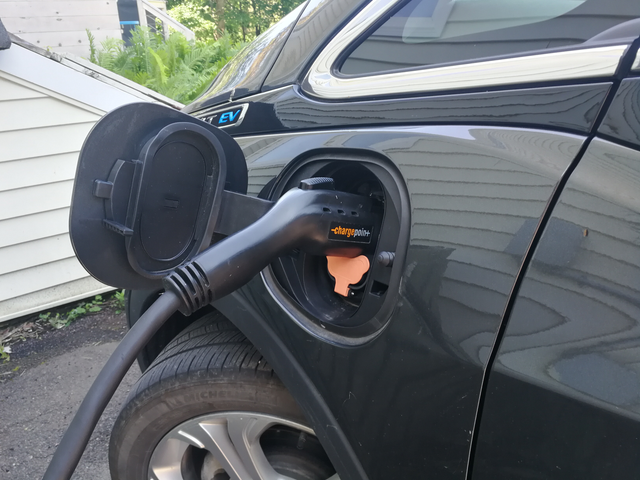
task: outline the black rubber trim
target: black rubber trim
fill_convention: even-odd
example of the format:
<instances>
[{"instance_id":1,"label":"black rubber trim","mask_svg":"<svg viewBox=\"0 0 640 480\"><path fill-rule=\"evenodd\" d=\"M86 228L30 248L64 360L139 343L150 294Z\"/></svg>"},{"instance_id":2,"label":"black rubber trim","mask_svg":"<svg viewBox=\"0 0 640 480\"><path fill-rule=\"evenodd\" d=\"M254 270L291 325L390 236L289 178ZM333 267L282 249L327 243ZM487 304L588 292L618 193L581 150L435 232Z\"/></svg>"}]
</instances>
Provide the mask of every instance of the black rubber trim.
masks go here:
<instances>
[{"instance_id":1,"label":"black rubber trim","mask_svg":"<svg viewBox=\"0 0 640 480\"><path fill-rule=\"evenodd\" d=\"M508 325L508 320L534 254L566 184L594 139L618 90L623 79L629 75L637 51L640 44L640 38L637 38L627 50L616 73L613 83L602 105L590 132L576 156L555 186L551 195L540 218L534 234L524 256L504 309L501 320L490 355L484 370L472 436L465 478L471 480L477 445L477 438L482 419L482 413L490 379L490 375Z\"/></svg>"}]
</instances>

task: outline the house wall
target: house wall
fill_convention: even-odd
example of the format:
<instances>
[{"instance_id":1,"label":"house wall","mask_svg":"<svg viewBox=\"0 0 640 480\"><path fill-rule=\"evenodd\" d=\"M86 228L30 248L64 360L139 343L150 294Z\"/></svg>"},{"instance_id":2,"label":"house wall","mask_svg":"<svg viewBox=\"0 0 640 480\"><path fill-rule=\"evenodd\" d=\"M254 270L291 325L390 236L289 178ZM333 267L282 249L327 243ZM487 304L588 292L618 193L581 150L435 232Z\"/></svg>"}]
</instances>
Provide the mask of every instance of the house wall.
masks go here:
<instances>
[{"instance_id":1,"label":"house wall","mask_svg":"<svg viewBox=\"0 0 640 480\"><path fill-rule=\"evenodd\" d=\"M90 30L98 43L109 37L114 38L121 38L120 27L116 0L80 0L14 1L0 0L0 17L8 31L37 46L56 52L66 52L85 57L89 57L89 43L86 29Z\"/></svg>"},{"instance_id":2,"label":"house wall","mask_svg":"<svg viewBox=\"0 0 640 480\"><path fill-rule=\"evenodd\" d=\"M123 79L126 85L103 76L104 72L88 71L86 66L73 64L66 58L51 58L13 43L10 49L0 51L0 322L94 295L112 289L90 277L75 257L68 233L69 208L78 155L87 134L104 113L127 103L146 101L163 101L157 93L155 98ZM178 105L166 98L165 104ZM60 62L67 62L79 71Z\"/></svg>"},{"instance_id":3,"label":"house wall","mask_svg":"<svg viewBox=\"0 0 640 480\"><path fill-rule=\"evenodd\" d=\"M0 72L0 168L0 319L46 307L62 297L73 299L107 290L105 286L90 278L75 258L68 234L68 220L71 191L79 150L86 135L103 112L64 101Z\"/></svg>"}]
</instances>

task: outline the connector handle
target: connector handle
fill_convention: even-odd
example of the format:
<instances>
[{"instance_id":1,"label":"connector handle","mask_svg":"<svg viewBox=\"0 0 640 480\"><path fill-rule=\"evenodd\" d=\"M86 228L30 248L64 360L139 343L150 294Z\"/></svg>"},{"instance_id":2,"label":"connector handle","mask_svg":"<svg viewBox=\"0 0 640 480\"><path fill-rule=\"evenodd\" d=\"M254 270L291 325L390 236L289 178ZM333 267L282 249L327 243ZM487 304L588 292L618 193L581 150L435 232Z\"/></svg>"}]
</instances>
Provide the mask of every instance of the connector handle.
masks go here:
<instances>
[{"instance_id":1,"label":"connector handle","mask_svg":"<svg viewBox=\"0 0 640 480\"><path fill-rule=\"evenodd\" d=\"M367 226L373 223L370 211L371 201L366 197L329 190L303 190L295 188L288 192L263 216L246 228L219 242L207 250L199 254L186 264L177 268L163 280L163 286L180 297L182 301L181 313L188 315L215 300L231 293L244 285L276 258L297 247L310 254L355 257L363 251L363 243L351 235L335 236L332 232L333 225L344 221L346 211L358 213L349 220L369 232L374 229Z\"/></svg>"}]
</instances>

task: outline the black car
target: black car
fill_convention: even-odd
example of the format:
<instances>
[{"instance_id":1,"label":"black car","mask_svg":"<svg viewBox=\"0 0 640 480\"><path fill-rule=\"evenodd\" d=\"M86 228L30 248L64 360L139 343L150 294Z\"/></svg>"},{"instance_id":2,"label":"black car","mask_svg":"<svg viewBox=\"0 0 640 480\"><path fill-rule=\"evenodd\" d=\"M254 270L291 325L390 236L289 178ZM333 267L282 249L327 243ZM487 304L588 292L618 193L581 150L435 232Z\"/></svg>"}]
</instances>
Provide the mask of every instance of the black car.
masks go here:
<instances>
[{"instance_id":1,"label":"black car","mask_svg":"<svg viewBox=\"0 0 640 480\"><path fill-rule=\"evenodd\" d=\"M640 478L640 39L640 0L309 0L243 50L219 75L207 92L183 111L225 130L242 149L249 177L228 177L225 189L273 203L294 187L317 188L315 183L366 199L367 210L379 220L364 221L357 207L336 212L344 218L331 227L336 235L362 235L363 275L350 264L339 288L328 257L293 248L270 263L246 285L189 316L174 314L138 357L144 373L123 408L112 435L109 460L113 480L196 480L563 479ZM159 294L160 288L128 291L128 318L132 326ZM230 224L253 221L251 208L224 220Z\"/></svg>"}]
</instances>

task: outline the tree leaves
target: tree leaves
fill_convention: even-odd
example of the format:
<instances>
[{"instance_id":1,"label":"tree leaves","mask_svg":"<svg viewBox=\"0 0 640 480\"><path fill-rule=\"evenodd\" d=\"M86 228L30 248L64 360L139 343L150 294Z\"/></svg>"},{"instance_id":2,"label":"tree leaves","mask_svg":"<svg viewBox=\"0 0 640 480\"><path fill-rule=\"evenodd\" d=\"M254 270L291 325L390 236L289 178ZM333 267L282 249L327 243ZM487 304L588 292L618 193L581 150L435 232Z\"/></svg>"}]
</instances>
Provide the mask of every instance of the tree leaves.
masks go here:
<instances>
[{"instance_id":1,"label":"tree leaves","mask_svg":"<svg viewBox=\"0 0 640 480\"><path fill-rule=\"evenodd\" d=\"M217 39L225 34L236 42L240 41L244 42L251 41L303 2L303 0L169 0L167 3L169 15L193 30L199 40Z\"/></svg>"}]
</instances>

